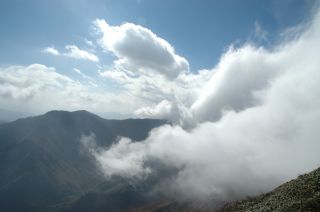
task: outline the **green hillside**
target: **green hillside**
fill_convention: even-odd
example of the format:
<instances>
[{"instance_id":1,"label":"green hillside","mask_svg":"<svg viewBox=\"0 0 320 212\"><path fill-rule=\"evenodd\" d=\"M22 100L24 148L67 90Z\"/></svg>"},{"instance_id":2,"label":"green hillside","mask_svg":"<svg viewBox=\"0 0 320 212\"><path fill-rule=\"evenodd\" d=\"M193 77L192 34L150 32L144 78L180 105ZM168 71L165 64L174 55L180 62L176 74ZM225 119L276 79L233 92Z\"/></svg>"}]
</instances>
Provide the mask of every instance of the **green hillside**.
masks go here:
<instances>
[{"instance_id":1,"label":"green hillside","mask_svg":"<svg viewBox=\"0 0 320 212\"><path fill-rule=\"evenodd\" d=\"M278 211L284 212L303 211L320 211L320 168L319 168L309 173L299 176L298 178L290 181L282 185L270 192L256 197L247 199L230 204L227 205L218 212L249 212L253 211L257 212Z\"/></svg>"}]
</instances>

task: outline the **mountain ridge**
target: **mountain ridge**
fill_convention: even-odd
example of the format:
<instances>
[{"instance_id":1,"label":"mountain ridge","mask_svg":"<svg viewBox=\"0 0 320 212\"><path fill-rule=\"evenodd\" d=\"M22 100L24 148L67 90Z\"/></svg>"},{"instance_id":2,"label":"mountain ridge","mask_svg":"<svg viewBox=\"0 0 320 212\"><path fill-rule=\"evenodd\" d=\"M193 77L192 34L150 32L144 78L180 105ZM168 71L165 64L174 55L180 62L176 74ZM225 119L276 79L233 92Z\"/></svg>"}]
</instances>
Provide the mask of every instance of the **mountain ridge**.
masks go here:
<instances>
[{"instance_id":1,"label":"mountain ridge","mask_svg":"<svg viewBox=\"0 0 320 212\"><path fill-rule=\"evenodd\" d=\"M86 111L76 111L72 112L64 111L50 111L42 115L23 118L0 125L0 174L0 210L5 211L34 211L39 210L49 204L60 201L67 197L76 193L80 194L92 187L100 183L104 180L103 174L99 170L93 156L89 154L84 150L80 141L81 135L95 134L97 145L105 148L112 144L119 136L128 137L133 140L137 141L145 139L152 128L168 123L163 120L141 119L117 120L108 120Z\"/></svg>"}]
</instances>

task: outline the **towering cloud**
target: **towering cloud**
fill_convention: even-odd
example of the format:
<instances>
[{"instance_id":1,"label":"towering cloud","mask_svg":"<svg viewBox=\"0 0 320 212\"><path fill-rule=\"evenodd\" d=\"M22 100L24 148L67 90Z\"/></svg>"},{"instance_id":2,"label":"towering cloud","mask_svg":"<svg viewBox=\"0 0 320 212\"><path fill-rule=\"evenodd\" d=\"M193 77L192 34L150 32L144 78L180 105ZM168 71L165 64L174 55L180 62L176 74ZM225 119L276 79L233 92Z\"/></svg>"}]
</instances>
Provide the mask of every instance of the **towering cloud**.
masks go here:
<instances>
[{"instance_id":1,"label":"towering cloud","mask_svg":"<svg viewBox=\"0 0 320 212\"><path fill-rule=\"evenodd\" d=\"M192 197L222 199L234 198L266 191L299 174L317 167L320 163L320 147L318 126L320 126L320 60L318 60L320 41L320 13L318 12L304 32L294 39L282 43L270 50L263 48L246 45L238 49L231 48L222 58L217 66L213 69L214 74L200 92L198 96L188 109L189 118L193 121L196 127L186 130L179 126L166 126L153 130L146 140L138 143L124 138L106 150L94 150L93 153L107 175L120 175L131 178L140 176L156 170L149 162L155 160L164 165L178 170L177 174L162 185L157 189L165 189L167 193L179 194L186 198ZM123 25L118 28L112 28L102 21L97 21L101 28L105 28L108 33L117 33L111 45L105 40L106 47L125 60L130 60L133 46L128 53L123 51L128 36L131 35L140 42L136 37L137 32L145 33L148 41L149 32L129 24ZM161 115L174 113L179 114L170 101L163 101L154 108L142 108L138 113Z\"/></svg>"},{"instance_id":2,"label":"towering cloud","mask_svg":"<svg viewBox=\"0 0 320 212\"><path fill-rule=\"evenodd\" d=\"M174 79L181 73L189 71L189 65L186 59L176 54L173 47L166 41L147 29L141 26L129 23L118 26L111 26L104 20L97 19L95 23L98 30L102 35L100 42L104 49L114 54L118 59L114 62L117 68L141 72L145 74L151 75L155 73L160 74L170 79Z\"/></svg>"},{"instance_id":3,"label":"towering cloud","mask_svg":"<svg viewBox=\"0 0 320 212\"><path fill-rule=\"evenodd\" d=\"M244 46L243 48L237 49L230 48L228 52L223 56L218 66L214 75L203 89L202 93L192 105L191 110L197 121L214 121L219 119L225 110L229 110L240 111L255 105L261 101L257 98L258 92L268 87L275 76L281 74L283 70L277 59L279 54L275 52L269 52L262 48L257 48L250 46Z\"/></svg>"}]
</instances>

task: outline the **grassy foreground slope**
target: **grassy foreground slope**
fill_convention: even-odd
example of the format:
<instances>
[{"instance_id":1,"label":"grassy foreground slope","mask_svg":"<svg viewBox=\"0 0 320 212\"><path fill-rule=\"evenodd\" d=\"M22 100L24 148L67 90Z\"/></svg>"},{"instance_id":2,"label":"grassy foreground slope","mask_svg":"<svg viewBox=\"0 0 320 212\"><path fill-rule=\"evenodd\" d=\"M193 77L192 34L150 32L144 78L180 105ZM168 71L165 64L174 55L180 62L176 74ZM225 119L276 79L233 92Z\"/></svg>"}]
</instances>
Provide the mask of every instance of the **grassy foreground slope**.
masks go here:
<instances>
[{"instance_id":1,"label":"grassy foreground slope","mask_svg":"<svg viewBox=\"0 0 320 212\"><path fill-rule=\"evenodd\" d=\"M302 211L320 211L320 168L319 168L309 173L299 176L298 178L290 181L278 187L272 191L268 193L252 198L247 199L226 205L226 206L219 210L219 212L247 212L252 211L256 212L277 211L285 212Z\"/></svg>"}]
</instances>

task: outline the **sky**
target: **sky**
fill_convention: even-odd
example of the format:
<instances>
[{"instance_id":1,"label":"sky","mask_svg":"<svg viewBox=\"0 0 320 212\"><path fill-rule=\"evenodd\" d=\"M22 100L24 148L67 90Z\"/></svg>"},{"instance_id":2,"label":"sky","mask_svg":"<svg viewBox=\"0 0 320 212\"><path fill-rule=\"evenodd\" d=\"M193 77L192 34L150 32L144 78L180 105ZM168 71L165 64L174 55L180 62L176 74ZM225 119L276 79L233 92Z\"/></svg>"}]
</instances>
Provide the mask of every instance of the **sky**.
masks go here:
<instances>
[{"instance_id":1,"label":"sky","mask_svg":"<svg viewBox=\"0 0 320 212\"><path fill-rule=\"evenodd\" d=\"M169 85L165 91L161 88L166 84L180 84L179 92L195 93L186 89L185 82L173 82L172 77L178 77L173 74L169 82L164 79L155 80L158 76L149 77L146 73L159 73L168 65L166 72L184 73L187 77L198 74L202 70L211 70L216 67L224 53L232 46L239 47L247 43L270 48L281 39L279 35L287 29L309 20L313 13L315 1L308 0L262 1L247 0L243 1L185 1L127 0L113 1L109 0L51 1L32 0L28 1L16 0L5 1L0 2L0 66L3 77L0 86L0 96L1 108L37 114L56 109L73 110L84 109L99 113L108 113L112 112L131 116L141 107L155 105L164 100L180 99L177 101L190 101L185 104L188 108L193 100L185 95L175 94L180 97L173 97L172 93L173 85ZM152 43L146 44L145 49L154 44L154 53L139 51L139 46L126 50L132 44L126 43L121 51L105 45L109 38L104 29L97 25L97 20L104 20L108 26L120 27L127 23L132 23L132 27L141 26L144 31L150 31L150 35L165 40L172 52L158 51L162 44ZM185 59L185 66L171 71L170 63L163 61L141 60L133 55L126 55L125 50L144 58L146 53L155 58L168 53L168 61L173 55ZM130 83L119 80L123 68L128 69L124 77L130 72ZM41 70L43 72L50 70L53 79L46 78L45 73L38 77L34 72ZM15 75L21 82L7 82L11 75ZM115 64L121 60L130 60L129 64ZM20 74L26 69L33 69L27 73ZM154 80L161 82L154 85Z\"/></svg>"}]
</instances>

